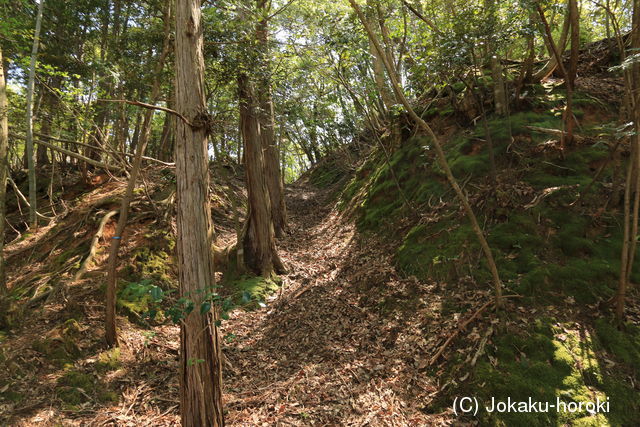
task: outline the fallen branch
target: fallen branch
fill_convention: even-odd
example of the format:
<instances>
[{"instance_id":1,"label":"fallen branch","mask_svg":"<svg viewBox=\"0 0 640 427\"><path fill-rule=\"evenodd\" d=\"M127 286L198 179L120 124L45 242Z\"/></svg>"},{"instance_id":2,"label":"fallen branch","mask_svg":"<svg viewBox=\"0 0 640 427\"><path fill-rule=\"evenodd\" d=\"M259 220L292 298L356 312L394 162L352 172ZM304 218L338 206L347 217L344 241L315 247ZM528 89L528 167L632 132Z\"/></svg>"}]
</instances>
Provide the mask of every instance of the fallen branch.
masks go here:
<instances>
[{"instance_id":1,"label":"fallen branch","mask_svg":"<svg viewBox=\"0 0 640 427\"><path fill-rule=\"evenodd\" d=\"M494 303L494 300L489 300L484 304L477 310L466 320L464 322L460 323L458 327L453 333L441 346L434 356L429 360L429 366L433 365L443 353L446 349L460 333L461 331L465 330L468 325L482 314L488 307ZM506 296L501 297L503 298L511 298L522 297L519 295L510 295Z\"/></svg>"},{"instance_id":2,"label":"fallen branch","mask_svg":"<svg viewBox=\"0 0 640 427\"><path fill-rule=\"evenodd\" d=\"M471 361L471 366L475 366L476 363L479 357L483 355L485 351L485 347L487 342L489 338L493 333L494 332L493 327L493 325L491 325L484 336L483 337L474 356Z\"/></svg>"},{"instance_id":3,"label":"fallen branch","mask_svg":"<svg viewBox=\"0 0 640 427\"><path fill-rule=\"evenodd\" d=\"M434 356L430 359L429 366L432 366L442 354L444 351L450 344L459 334L463 330L485 310L495 301L489 300L484 304L470 317L458 326L458 327L454 332L444 343L439 349Z\"/></svg>"},{"instance_id":4,"label":"fallen branch","mask_svg":"<svg viewBox=\"0 0 640 427\"><path fill-rule=\"evenodd\" d=\"M26 198L23 194L19 189L16 184L10 176L7 176L8 181L9 181L13 188L15 193L19 196L22 201L30 208L30 204ZM55 217L48 217L36 211L36 216L47 221L50 221L55 219Z\"/></svg>"},{"instance_id":5,"label":"fallen branch","mask_svg":"<svg viewBox=\"0 0 640 427\"><path fill-rule=\"evenodd\" d=\"M540 194L536 195L532 201L523 207L525 210L530 209L538 205L542 200L551 195L561 190L575 188L580 185L570 185L568 186L559 186L547 188L543 190Z\"/></svg>"},{"instance_id":6,"label":"fallen branch","mask_svg":"<svg viewBox=\"0 0 640 427\"><path fill-rule=\"evenodd\" d=\"M545 128L534 126L525 126L525 128L529 129L536 132L550 134L559 137L563 137L568 135L568 133L564 131L556 129ZM586 141L586 138L579 135L574 134L573 137L577 142L582 142Z\"/></svg>"},{"instance_id":7,"label":"fallen branch","mask_svg":"<svg viewBox=\"0 0 640 427\"><path fill-rule=\"evenodd\" d=\"M104 228L107 223L114 215L118 214L119 210L112 210L105 215L100 222L98 229L93 238L91 244L88 256L85 259L81 265L80 269L76 273L74 277L74 281L80 280L87 270L90 263L95 255L97 248L98 243L103 234Z\"/></svg>"}]
</instances>

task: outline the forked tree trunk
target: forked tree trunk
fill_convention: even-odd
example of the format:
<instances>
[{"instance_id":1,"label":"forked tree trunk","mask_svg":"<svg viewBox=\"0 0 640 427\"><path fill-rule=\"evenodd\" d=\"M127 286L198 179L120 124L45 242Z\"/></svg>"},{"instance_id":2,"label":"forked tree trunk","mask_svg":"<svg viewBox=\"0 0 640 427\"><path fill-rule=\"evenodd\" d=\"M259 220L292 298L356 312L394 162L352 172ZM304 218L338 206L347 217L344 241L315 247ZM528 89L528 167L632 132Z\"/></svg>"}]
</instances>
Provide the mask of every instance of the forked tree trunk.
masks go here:
<instances>
[{"instance_id":1,"label":"forked tree trunk","mask_svg":"<svg viewBox=\"0 0 640 427\"><path fill-rule=\"evenodd\" d=\"M207 292L213 292L215 281L212 247L213 225L211 221L207 145L207 130L205 126L191 126L181 120L176 120L176 148L175 153L177 189L177 244L180 290L180 295L193 301L195 309L183 319L181 326L180 376L181 390L181 420L184 427L223 426L221 357L219 333L216 325L217 311L213 310L202 313L200 309ZM192 123L200 123L205 114L203 38L201 19L201 0L176 0L175 69L176 109Z\"/></svg>"},{"instance_id":2,"label":"forked tree trunk","mask_svg":"<svg viewBox=\"0 0 640 427\"><path fill-rule=\"evenodd\" d=\"M382 58L397 99L402 104L409 115L430 137L434 146L439 164L445 173L446 177L457 196L465 212L477 237L487 261L493 280L495 295L496 307L502 307L502 285L492 252L474 213L465 195L454 176L447 162L441 143L431 128L415 111L411 106L395 77L394 70L389 60L384 53L384 51L355 0L349 0L350 4L356 12L370 39L374 44Z\"/></svg>"},{"instance_id":3,"label":"forked tree trunk","mask_svg":"<svg viewBox=\"0 0 640 427\"><path fill-rule=\"evenodd\" d=\"M259 101L259 118L261 134L261 142L264 155L264 167L266 183L270 200L272 218L274 230L276 237L282 237L287 229L287 215L283 184L280 178L280 170L279 151L275 139L275 122L273 101L271 92L270 63L269 57L270 51L268 43L268 22L266 17L268 13L266 0L257 0L259 15L256 31L257 44L260 68L259 91L258 95Z\"/></svg>"},{"instance_id":4,"label":"forked tree trunk","mask_svg":"<svg viewBox=\"0 0 640 427\"><path fill-rule=\"evenodd\" d=\"M132 169L126 190L121 203L120 212L115 234L112 238L109 255L107 273L105 330L105 338L108 345L113 346L118 345L116 318L117 265L119 250L127 223L130 205L142 162L142 158L151 134L153 110L149 109L145 111L142 133L137 146ZM167 0L164 13L164 37L162 50L156 62L152 86L151 100L154 104L159 99L161 75L165 61L170 49L170 40L171 0Z\"/></svg>"},{"instance_id":5,"label":"forked tree trunk","mask_svg":"<svg viewBox=\"0 0 640 427\"><path fill-rule=\"evenodd\" d=\"M244 159L248 200L248 212L243 234L242 242L238 242L238 246L242 245L244 252L245 265L255 273L267 277L275 271L280 272L284 270L276 249L274 228L272 223L271 206L264 169L264 161L260 123L257 118L256 108L258 103L250 79L245 73L241 73L238 78L238 83L240 114L240 128L244 151Z\"/></svg>"},{"instance_id":6,"label":"forked tree trunk","mask_svg":"<svg viewBox=\"0 0 640 427\"><path fill-rule=\"evenodd\" d=\"M44 0L40 0L38 6L35 31L30 63L26 93L26 152L28 168L29 198L30 205L29 214L29 222L31 227L37 227L38 222L36 213L37 205L37 200L36 177L33 136L33 102L35 75L36 62L38 51Z\"/></svg>"},{"instance_id":7,"label":"forked tree trunk","mask_svg":"<svg viewBox=\"0 0 640 427\"><path fill-rule=\"evenodd\" d=\"M549 32L545 32L546 37L543 37L549 53L550 58L544 67L543 67L533 75L532 79L535 83L547 77L557 68L561 65L556 54L555 42ZM570 15L568 5L564 17L563 24L559 40L557 44L557 48L561 56L563 54L565 49L570 26ZM542 14L543 23L546 28L547 25L546 20ZM538 6L539 12L541 10Z\"/></svg>"}]
</instances>

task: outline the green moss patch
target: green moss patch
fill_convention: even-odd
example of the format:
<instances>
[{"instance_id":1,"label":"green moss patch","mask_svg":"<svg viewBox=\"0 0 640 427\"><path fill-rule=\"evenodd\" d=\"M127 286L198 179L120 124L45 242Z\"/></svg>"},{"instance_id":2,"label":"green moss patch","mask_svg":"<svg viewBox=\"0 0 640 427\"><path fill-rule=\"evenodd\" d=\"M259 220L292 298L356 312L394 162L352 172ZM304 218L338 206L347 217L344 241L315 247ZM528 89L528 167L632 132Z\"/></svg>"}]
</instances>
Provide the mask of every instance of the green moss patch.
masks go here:
<instances>
[{"instance_id":1,"label":"green moss patch","mask_svg":"<svg viewBox=\"0 0 640 427\"><path fill-rule=\"evenodd\" d=\"M339 208L351 207L357 215L356 222L360 230L373 230L383 232L389 229L387 226L409 211L406 200L418 206L445 192L446 188L442 177L431 168L433 160L427 138L416 137L406 141L394 152L387 156L379 146L346 186L340 197Z\"/></svg>"},{"instance_id":2,"label":"green moss patch","mask_svg":"<svg viewBox=\"0 0 640 427\"><path fill-rule=\"evenodd\" d=\"M92 374L80 372L72 369L67 371L58 379L56 391L58 396L65 404L70 409L74 409L83 403L92 401L105 402L111 402L119 400L117 394L110 390L97 378Z\"/></svg>"},{"instance_id":3,"label":"green moss patch","mask_svg":"<svg viewBox=\"0 0 640 427\"><path fill-rule=\"evenodd\" d=\"M75 320L71 319L64 324L60 337L52 338L45 338L34 341L32 345L32 349L44 355L48 361L52 362L56 367L65 367L69 366L82 355L82 352L76 343L79 331L78 325Z\"/></svg>"},{"instance_id":4,"label":"green moss patch","mask_svg":"<svg viewBox=\"0 0 640 427\"><path fill-rule=\"evenodd\" d=\"M598 338L593 336L589 329L573 323L556 324L548 320L541 320L528 331L514 332L500 335L495 338L486 358L478 362L470 383L464 386L464 392L477 396L484 405L490 405L492 398L496 401L527 401L530 397L535 401L555 404L559 401L566 404L594 402L598 399L610 402L610 413L591 414L585 410L575 412L550 410L545 413L504 413L479 411L482 425L631 425L638 410L638 391L632 391L622 378L613 377L604 373ZM622 390L630 396L621 395Z\"/></svg>"},{"instance_id":5,"label":"green moss patch","mask_svg":"<svg viewBox=\"0 0 640 427\"><path fill-rule=\"evenodd\" d=\"M168 233L164 231L151 232L145 236L148 240L147 246L135 249L132 254L132 267L129 272L129 278L132 280L151 280L158 286L164 289L171 289L177 287L174 268L175 262L172 255L175 244L175 239Z\"/></svg>"},{"instance_id":6,"label":"green moss patch","mask_svg":"<svg viewBox=\"0 0 640 427\"><path fill-rule=\"evenodd\" d=\"M271 295L279 289L282 285L282 281L279 277L275 276L268 278L257 276L241 276L243 277L227 279L222 282L224 294L229 295L232 301L236 305L242 305L249 307L261 304Z\"/></svg>"},{"instance_id":7,"label":"green moss patch","mask_svg":"<svg viewBox=\"0 0 640 427\"><path fill-rule=\"evenodd\" d=\"M0 395L0 401L8 402L16 404L21 402L24 400L24 396L20 393L12 390L6 390L8 391L1 392Z\"/></svg>"},{"instance_id":8,"label":"green moss patch","mask_svg":"<svg viewBox=\"0 0 640 427\"><path fill-rule=\"evenodd\" d=\"M470 225L462 225L457 227L445 222L434 226L420 225L412 229L407 235L397 253L397 264L400 270L407 275L415 275L419 277L428 277L444 281L469 273L468 269L469 259L476 257L478 245Z\"/></svg>"},{"instance_id":9,"label":"green moss patch","mask_svg":"<svg viewBox=\"0 0 640 427\"><path fill-rule=\"evenodd\" d=\"M117 347L98 354L98 359L96 363L96 368L99 372L103 372L115 370L119 369L122 365L121 360L121 355L120 348Z\"/></svg>"},{"instance_id":10,"label":"green moss patch","mask_svg":"<svg viewBox=\"0 0 640 427\"><path fill-rule=\"evenodd\" d=\"M596 326L596 332L604 348L612 354L619 360L637 370L640 366L640 327L633 325L627 324L623 332L604 319L598 319L595 324Z\"/></svg>"},{"instance_id":11,"label":"green moss patch","mask_svg":"<svg viewBox=\"0 0 640 427\"><path fill-rule=\"evenodd\" d=\"M310 183L319 188L325 188L329 187L343 179L346 174L346 171L333 156L328 156L321 161L317 166L312 169L308 178Z\"/></svg>"}]
</instances>

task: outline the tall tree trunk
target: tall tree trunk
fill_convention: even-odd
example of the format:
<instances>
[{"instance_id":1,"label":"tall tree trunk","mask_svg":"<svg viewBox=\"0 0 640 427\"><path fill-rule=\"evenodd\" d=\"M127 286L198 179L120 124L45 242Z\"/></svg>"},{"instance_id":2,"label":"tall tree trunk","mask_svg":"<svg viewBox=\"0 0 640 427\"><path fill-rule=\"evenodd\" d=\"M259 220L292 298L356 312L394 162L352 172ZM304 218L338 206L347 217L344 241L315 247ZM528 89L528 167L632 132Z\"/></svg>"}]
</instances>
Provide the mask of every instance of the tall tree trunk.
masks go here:
<instances>
[{"instance_id":1,"label":"tall tree trunk","mask_svg":"<svg viewBox=\"0 0 640 427\"><path fill-rule=\"evenodd\" d=\"M39 116L41 120L40 133L46 135L50 136L53 122L58 106L58 98L52 91L60 88L61 81L61 77L57 76L54 76L49 83L49 88L42 86L43 94L43 99L41 108L41 112ZM42 145L38 145L37 150L37 162L38 167L48 164L49 160L47 154L47 148Z\"/></svg>"},{"instance_id":2,"label":"tall tree trunk","mask_svg":"<svg viewBox=\"0 0 640 427\"><path fill-rule=\"evenodd\" d=\"M174 115L167 113L164 121L162 134L160 142L158 149L157 158L163 161L168 162L172 161L173 156L172 156L174 145L174 130L175 126L174 121ZM173 103L171 100L172 96L171 94L167 103L167 107L172 109Z\"/></svg>"},{"instance_id":3,"label":"tall tree trunk","mask_svg":"<svg viewBox=\"0 0 640 427\"><path fill-rule=\"evenodd\" d=\"M134 130L128 149L123 150L126 152L136 152L136 146L140 136L140 129L142 124L143 116L144 116L142 111L138 111L136 115L136 120Z\"/></svg>"},{"instance_id":4,"label":"tall tree trunk","mask_svg":"<svg viewBox=\"0 0 640 427\"><path fill-rule=\"evenodd\" d=\"M518 77L515 83L514 97L516 103L520 103L520 97L522 92L523 86L531 81L533 70L533 66L535 58L535 34L533 32L527 36L527 55L523 63ZM534 16L532 12L529 18L529 25L533 27L534 21Z\"/></svg>"},{"instance_id":5,"label":"tall tree trunk","mask_svg":"<svg viewBox=\"0 0 640 427\"><path fill-rule=\"evenodd\" d=\"M502 66L499 55L497 43L495 35L498 30L497 25L497 6L495 0L485 0L486 18L489 25L489 34L487 40L487 49L489 56L490 65L493 83L493 91L495 112L499 115L506 115L508 111L506 91L503 76Z\"/></svg>"},{"instance_id":6,"label":"tall tree trunk","mask_svg":"<svg viewBox=\"0 0 640 427\"><path fill-rule=\"evenodd\" d=\"M577 71L579 52L579 46L580 42L579 37L579 12L577 0L569 0L569 10L571 26L571 50L568 72L565 79L567 90L567 101L564 113L564 123L566 131L566 136L561 136L561 146L562 148L573 143L573 136L575 124L575 119L573 113L573 95Z\"/></svg>"},{"instance_id":7,"label":"tall tree trunk","mask_svg":"<svg viewBox=\"0 0 640 427\"><path fill-rule=\"evenodd\" d=\"M349 2L357 14L367 33L369 38L374 44L382 58L393 88L396 97L403 106L409 115L430 137L434 146L439 164L445 173L446 177L457 196L466 214L477 237L486 258L493 280L495 294L496 306L501 308L502 304L502 284L492 252L481 228L467 198L455 178L447 162L441 143L431 128L415 111L411 106L395 77L394 70L382 47L376 37L361 10L355 0L349 0Z\"/></svg>"},{"instance_id":8,"label":"tall tree trunk","mask_svg":"<svg viewBox=\"0 0 640 427\"><path fill-rule=\"evenodd\" d=\"M629 161L625 190L624 205L624 228L623 245L621 257L621 267L618 288L614 299L616 319L620 324L624 318L626 294L628 289L635 258L640 210L640 81L640 65L636 62L629 69L625 70L625 80L629 118L634 122L635 134L631 136L632 144L632 155ZM633 0L632 32L631 37L631 52L636 52L640 47L640 0ZM634 194L633 213L630 212L631 204L631 193L634 188ZM624 50L621 55L626 56ZM636 180L632 183L634 175Z\"/></svg>"},{"instance_id":9,"label":"tall tree trunk","mask_svg":"<svg viewBox=\"0 0 640 427\"><path fill-rule=\"evenodd\" d=\"M200 309L207 292L212 292L215 281L212 247L213 241L213 225L211 220L207 145L207 130L205 126L191 126L181 120L176 120L177 225L178 229L177 243L180 289L181 296L193 300L196 309L185 317L181 325L181 418L183 427L212 426L223 426L221 357L219 333L216 324L217 311L213 310L202 314ZM175 67L176 109L192 123L201 122L206 112L204 89L204 72L203 41L200 0L176 0Z\"/></svg>"},{"instance_id":10,"label":"tall tree trunk","mask_svg":"<svg viewBox=\"0 0 640 427\"><path fill-rule=\"evenodd\" d=\"M8 105L4 64L1 46L0 47L0 312L5 313L4 306L4 298L7 293L4 256L3 253L5 233L6 188L8 161ZM0 319L0 324L4 322ZM4 315L0 313L0 317Z\"/></svg>"},{"instance_id":11,"label":"tall tree trunk","mask_svg":"<svg viewBox=\"0 0 640 427\"><path fill-rule=\"evenodd\" d=\"M116 346L118 342L116 319L117 264L119 249L127 223L129 208L142 162L142 158L151 134L153 114L154 110L148 109L145 113L142 134L137 146L132 169L126 190L121 203L120 212L115 234L111 242L108 262L107 279L105 330L105 338L108 346ZM159 97L161 86L161 75L165 61L170 49L171 9L171 0L166 0L164 15L164 35L162 51L156 62L152 86L151 102L156 103Z\"/></svg>"},{"instance_id":12,"label":"tall tree trunk","mask_svg":"<svg viewBox=\"0 0 640 427\"><path fill-rule=\"evenodd\" d=\"M369 40L369 52L372 58L372 64L374 79L384 107L385 111L390 109L395 104L395 100L392 91L389 87L385 73L385 69L383 59L373 43ZM367 17L370 21L375 21L378 17L377 9L376 6L372 0L367 0L367 4L370 12ZM395 68L393 72L395 73Z\"/></svg>"},{"instance_id":13,"label":"tall tree trunk","mask_svg":"<svg viewBox=\"0 0 640 427\"><path fill-rule=\"evenodd\" d=\"M26 110L27 132L26 151L28 166L29 198L30 205L29 214L29 218L30 226L36 228L38 224L36 212L37 204L37 198L36 177L33 136L33 101L36 63L38 51L44 0L40 0L37 11L36 22L28 79L26 97Z\"/></svg>"},{"instance_id":14,"label":"tall tree trunk","mask_svg":"<svg viewBox=\"0 0 640 427\"><path fill-rule=\"evenodd\" d=\"M43 94L43 104L41 107L39 117L41 123L40 128L40 133L50 135L52 120L53 108L50 108L50 102L51 96L48 89L41 85L42 90L46 93ZM36 147L36 166L39 168L48 164L49 160L46 147L40 145Z\"/></svg>"},{"instance_id":15,"label":"tall tree trunk","mask_svg":"<svg viewBox=\"0 0 640 427\"><path fill-rule=\"evenodd\" d=\"M242 72L238 78L238 83L240 114L240 127L244 150L244 159L248 200L248 212L242 242L238 242L238 248L242 244L246 266L255 273L268 277L275 271L279 272L284 270L276 249L275 236L271 213L271 205L264 170L264 159L260 123L257 118L256 108L258 103L249 76Z\"/></svg>"},{"instance_id":16,"label":"tall tree trunk","mask_svg":"<svg viewBox=\"0 0 640 427\"><path fill-rule=\"evenodd\" d=\"M260 69L259 88L259 118L261 133L261 141L264 154L264 163L265 177L270 200L273 225L276 237L282 237L287 229L287 216L283 185L280 176L279 151L275 139L275 118L273 102L271 93L270 62L270 51L268 43L268 25L267 16L269 12L267 8L267 0L257 0L257 5L259 18L256 33Z\"/></svg>"}]
</instances>

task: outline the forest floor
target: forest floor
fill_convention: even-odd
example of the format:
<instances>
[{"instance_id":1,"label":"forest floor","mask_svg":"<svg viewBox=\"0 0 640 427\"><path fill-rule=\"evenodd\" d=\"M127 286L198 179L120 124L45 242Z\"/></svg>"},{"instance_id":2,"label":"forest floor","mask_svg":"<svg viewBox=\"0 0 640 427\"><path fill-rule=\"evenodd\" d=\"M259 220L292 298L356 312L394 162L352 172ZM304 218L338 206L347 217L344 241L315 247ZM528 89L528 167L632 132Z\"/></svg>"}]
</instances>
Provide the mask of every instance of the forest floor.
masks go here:
<instances>
[{"instance_id":1,"label":"forest floor","mask_svg":"<svg viewBox=\"0 0 640 427\"><path fill-rule=\"evenodd\" d=\"M425 413L425 405L439 391L437 380L424 372L429 358L456 321L439 318L441 299L433 285L419 283L415 278L401 279L391 264L392 243L357 234L351 220L343 219L334 206L336 188L318 189L307 183L297 183L287 188L290 232L278 245L290 273L282 277L284 285L266 300L266 306L253 310L235 309L221 326L224 339L224 403L228 425L446 425L453 418L449 410L437 415ZM150 328L120 316L121 346L117 351L106 351L102 340L103 320L102 285L106 262L97 262L87 279L70 285L25 316L20 329L2 337L0 357L7 369L0 373L0 424L21 425L174 425L179 423L178 364L179 328L167 321ZM110 183L101 190L116 193L122 187ZM105 248L112 230L108 225L102 240ZM229 230L218 237L225 242L233 238ZM411 312L401 309L403 299L411 303ZM21 242L7 249L10 254L26 244ZM10 278L21 274L9 264ZM483 291L469 299L487 300ZM429 338L424 332L425 328L437 331ZM82 197L88 203L96 203L93 197ZM30 236L25 240L33 242L39 236ZM431 328L423 323L431 318Z\"/></svg>"}]
</instances>

